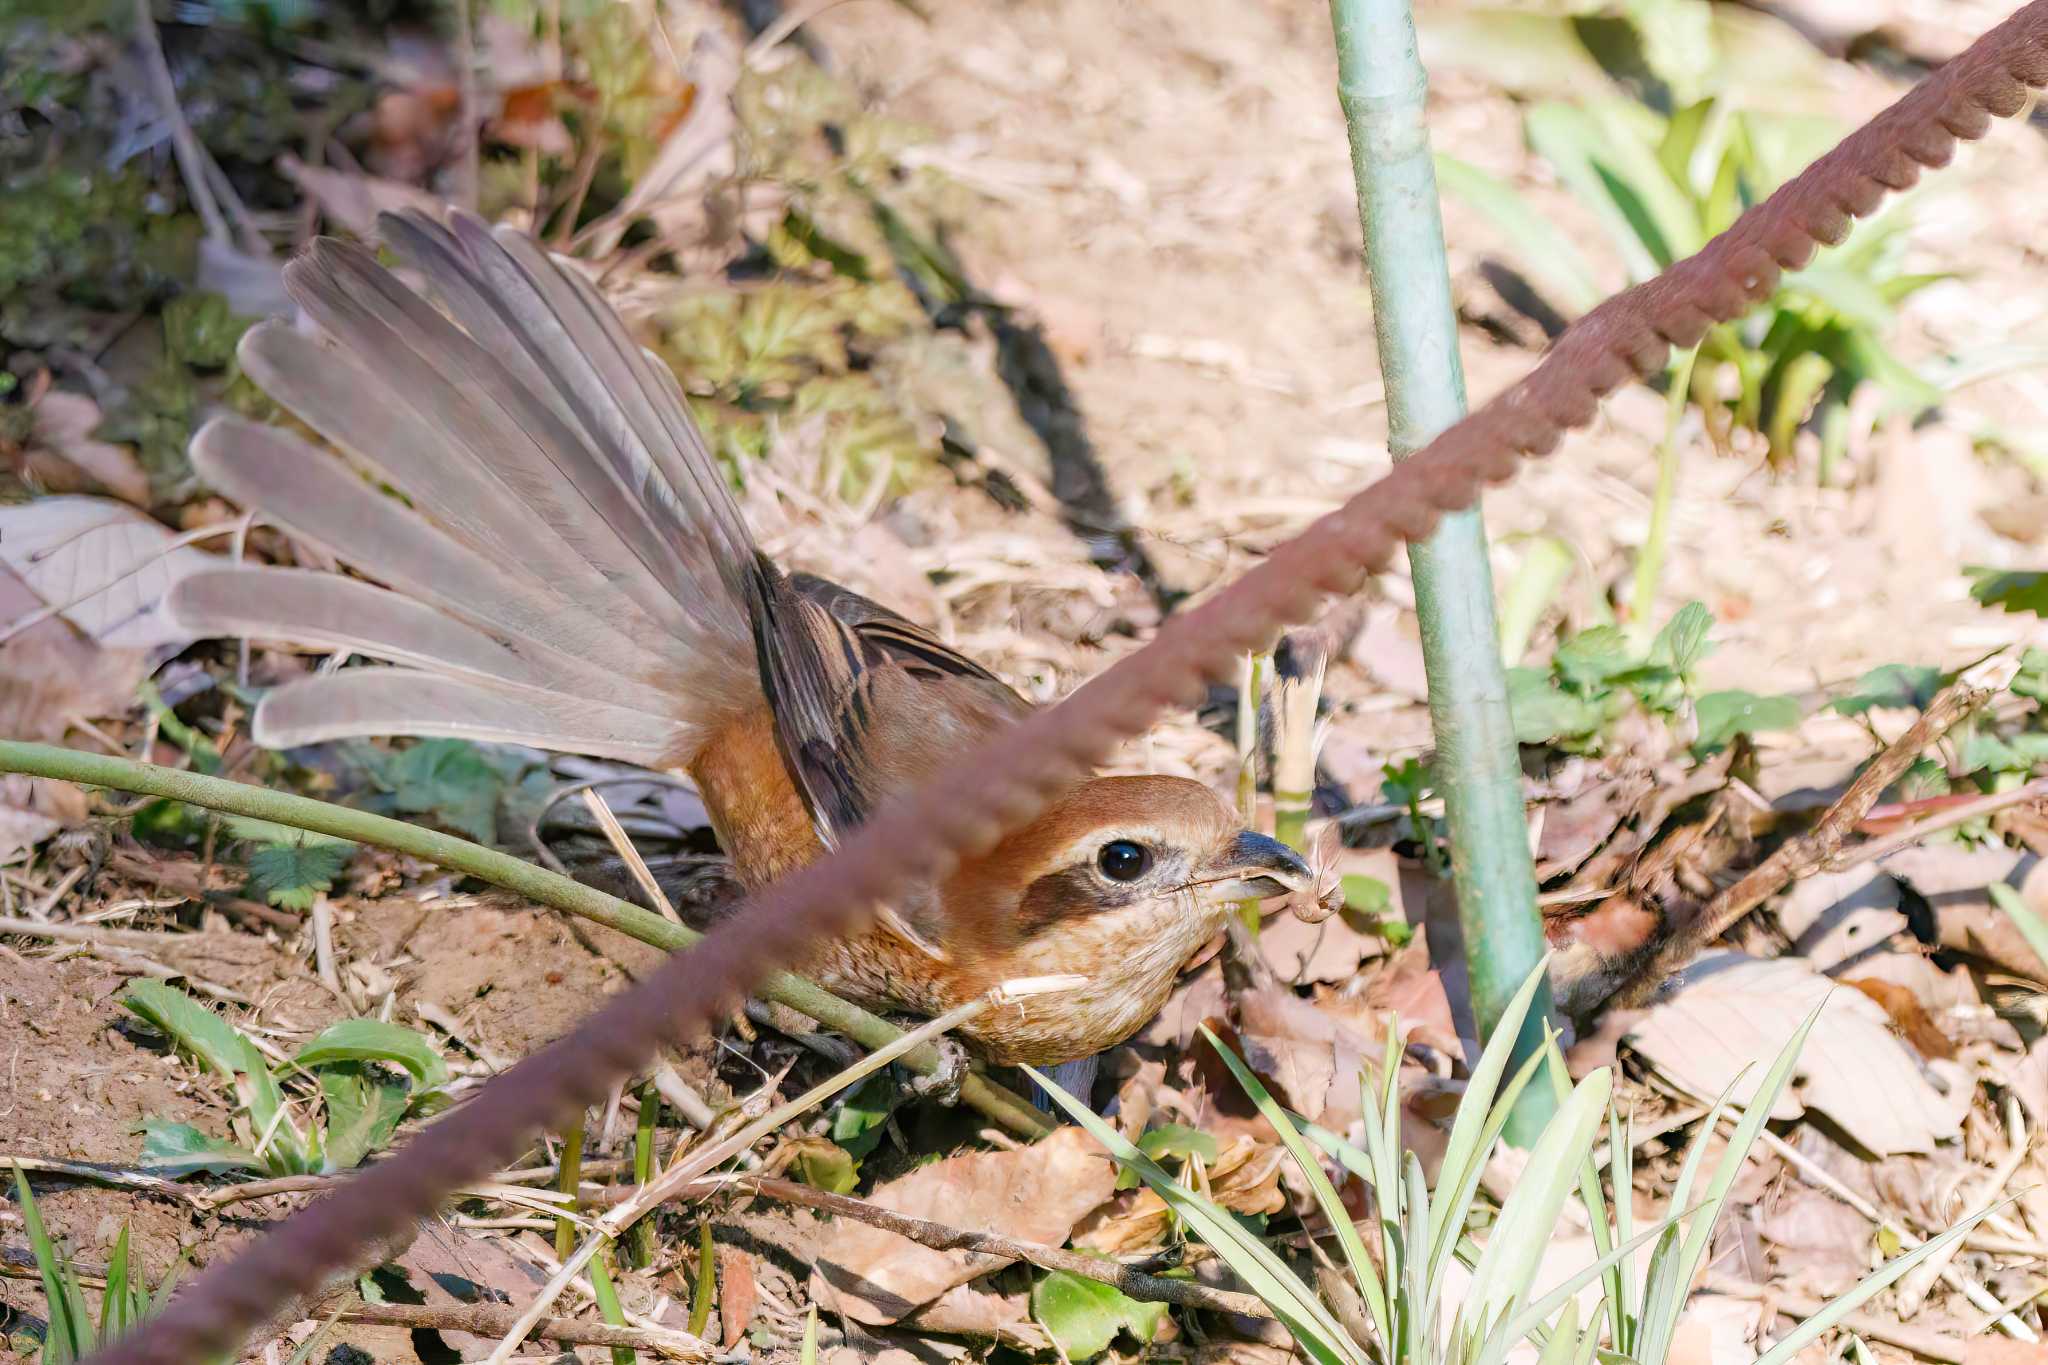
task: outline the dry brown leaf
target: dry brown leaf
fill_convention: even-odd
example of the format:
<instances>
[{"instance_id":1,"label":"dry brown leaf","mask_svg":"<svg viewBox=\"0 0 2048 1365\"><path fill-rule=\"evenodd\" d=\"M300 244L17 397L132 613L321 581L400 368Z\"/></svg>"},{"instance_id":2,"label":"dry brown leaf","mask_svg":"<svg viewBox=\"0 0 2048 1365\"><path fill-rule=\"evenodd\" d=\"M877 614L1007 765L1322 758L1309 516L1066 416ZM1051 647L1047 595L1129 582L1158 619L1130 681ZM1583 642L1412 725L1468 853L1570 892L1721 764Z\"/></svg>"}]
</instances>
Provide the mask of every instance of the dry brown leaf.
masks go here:
<instances>
[{"instance_id":1,"label":"dry brown leaf","mask_svg":"<svg viewBox=\"0 0 2048 1365\"><path fill-rule=\"evenodd\" d=\"M1957 1137L1975 1090L1968 1072L1950 1062L1921 1063L1891 1031L1883 1010L1861 993L1839 989L1797 957L1761 960L1728 951L1704 956L1680 974L1669 997L1646 1014L1629 1035L1630 1045L1669 1079L1694 1096L1709 1101L1732 1086L1734 1102L1745 1103L1808 1014L1821 1009L1795 1071L1772 1114L1793 1120L1810 1107L1823 1113L1872 1153L1924 1152Z\"/></svg>"},{"instance_id":2,"label":"dry brown leaf","mask_svg":"<svg viewBox=\"0 0 2048 1365\"><path fill-rule=\"evenodd\" d=\"M986 1339L1000 1339L1027 1350L1042 1351L1051 1345L1042 1328L1030 1320L1029 1298L1025 1292L1003 1292L990 1288L988 1279L955 1286L902 1321L906 1328Z\"/></svg>"},{"instance_id":3,"label":"dry brown leaf","mask_svg":"<svg viewBox=\"0 0 2048 1365\"><path fill-rule=\"evenodd\" d=\"M1838 873L1823 873L1802 879L1783 897L1776 912L1781 926L1793 942L1792 953L1808 960L1816 971L1829 971L1908 928L1906 918L1899 910L1902 892L1893 877L1867 866Z\"/></svg>"},{"instance_id":4,"label":"dry brown leaf","mask_svg":"<svg viewBox=\"0 0 2048 1365\"><path fill-rule=\"evenodd\" d=\"M2048 982L2048 967L2033 952L2008 916L1992 902L1986 887L1997 880L2012 883L2021 866L2022 854L2007 848L1966 849L1956 845L1923 845L1886 857L1881 865L1920 893L1934 911L1938 946L1967 953L2015 974ZM2037 913L2048 909L2048 884L2031 871L2016 886ZM2042 865L2038 859L2030 866L2037 871Z\"/></svg>"},{"instance_id":5,"label":"dry brown leaf","mask_svg":"<svg viewBox=\"0 0 2048 1365\"><path fill-rule=\"evenodd\" d=\"M1291 913L1274 914L1263 923L1258 947L1283 980L1299 984L1323 984L1347 981L1357 974L1361 963L1384 952L1384 939L1362 927L1362 918L1347 910L1311 924Z\"/></svg>"},{"instance_id":6,"label":"dry brown leaf","mask_svg":"<svg viewBox=\"0 0 2048 1365\"><path fill-rule=\"evenodd\" d=\"M64 492L82 492L97 489L139 506L146 506L150 497L149 479L133 452L126 447L94 439L93 433L103 419L99 405L86 395L53 389L44 392L31 410L29 437L21 456L47 489Z\"/></svg>"},{"instance_id":7,"label":"dry brown leaf","mask_svg":"<svg viewBox=\"0 0 2048 1365\"><path fill-rule=\"evenodd\" d=\"M1762 1306L1758 1301L1702 1293L1690 1299L1675 1331L1667 1365L1751 1365L1758 1355L1753 1343Z\"/></svg>"},{"instance_id":8,"label":"dry brown leaf","mask_svg":"<svg viewBox=\"0 0 2048 1365\"><path fill-rule=\"evenodd\" d=\"M60 740L74 719L106 715L123 710L132 702L136 686L149 669L150 658L146 650L101 648L63 619L46 619L0 644L0 735L35 741ZM18 620L44 603L10 571L0 566L0 621Z\"/></svg>"},{"instance_id":9,"label":"dry brown leaf","mask_svg":"<svg viewBox=\"0 0 2048 1365\"><path fill-rule=\"evenodd\" d=\"M1063 1244L1078 1221L1112 1194L1115 1169L1097 1144L1081 1128L1063 1127L1033 1145L1015 1150L961 1154L917 1169L877 1189L871 1201L884 1208L956 1227L1054 1245ZM868 1325L891 1324L945 1292L1007 1263L1001 1257L930 1249L882 1229L844 1219L835 1222L820 1247L817 1274L836 1296L843 1314Z\"/></svg>"},{"instance_id":10,"label":"dry brown leaf","mask_svg":"<svg viewBox=\"0 0 2048 1365\"><path fill-rule=\"evenodd\" d=\"M331 225L367 239L373 237L378 214L414 208L437 213L442 205L439 198L402 181L308 165L288 154L278 158L277 168L314 202Z\"/></svg>"},{"instance_id":11,"label":"dry brown leaf","mask_svg":"<svg viewBox=\"0 0 2048 1365\"><path fill-rule=\"evenodd\" d=\"M448 1306L469 1303L519 1306L529 1302L545 1283L545 1277L533 1266L517 1257L495 1238L463 1237L446 1228L431 1223L396 1262L429 1305ZM440 1333L448 1346L466 1359L482 1359L497 1345L494 1339L448 1329Z\"/></svg>"},{"instance_id":12,"label":"dry brown leaf","mask_svg":"<svg viewBox=\"0 0 2048 1365\"><path fill-rule=\"evenodd\" d=\"M1842 983L1860 991L1884 1009L1893 1026L1923 1057L1953 1060L1956 1054L1955 1046L1941 1031L1914 993L1907 987L1874 977L1845 978Z\"/></svg>"},{"instance_id":13,"label":"dry brown leaf","mask_svg":"<svg viewBox=\"0 0 2048 1365\"><path fill-rule=\"evenodd\" d=\"M1981 1333L1966 1340L1963 1349L1963 1365L2048 1365L2048 1343L2027 1343L1991 1333Z\"/></svg>"},{"instance_id":14,"label":"dry brown leaf","mask_svg":"<svg viewBox=\"0 0 2048 1365\"><path fill-rule=\"evenodd\" d=\"M1237 1052L1246 1065L1272 1090L1277 1100L1310 1121L1341 1129L1359 1115L1361 1073L1379 1068L1383 1054L1380 1031L1356 1027L1336 1013L1282 989L1245 991L1238 999Z\"/></svg>"},{"instance_id":15,"label":"dry brown leaf","mask_svg":"<svg viewBox=\"0 0 2048 1365\"><path fill-rule=\"evenodd\" d=\"M745 1334L758 1300L758 1295L752 1258L741 1248L720 1245L716 1250L718 1285L717 1301L721 1328L721 1345L728 1351L732 1350Z\"/></svg>"},{"instance_id":16,"label":"dry brown leaf","mask_svg":"<svg viewBox=\"0 0 2048 1365\"><path fill-rule=\"evenodd\" d=\"M1286 1151L1278 1145L1259 1142L1246 1134L1223 1143L1214 1160L1204 1164L1208 1197L1225 1210L1247 1215L1277 1213L1287 1205L1281 1183ZM1115 1256L1159 1247L1165 1243L1171 1220L1164 1200L1147 1186L1121 1192L1080 1222L1071 1236L1074 1246Z\"/></svg>"},{"instance_id":17,"label":"dry brown leaf","mask_svg":"<svg viewBox=\"0 0 2048 1365\"><path fill-rule=\"evenodd\" d=\"M18 851L35 846L56 833L83 823L90 809L84 791L73 784L15 774L0 776L0 861L10 861ZM5 681L0 679L0 693L4 693Z\"/></svg>"},{"instance_id":18,"label":"dry brown leaf","mask_svg":"<svg viewBox=\"0 0 2048 1365\"><path fill-rule=\"evenodd\" d=\"M1760 1236L1776 1249L1776 1267L1790 1285L1827 1298L1847 1290L1871 1269L1869 1254L1872 1228L1862 1216L1831 1195L1803 1186L1792 1187L1767 1209L1756 1225Z\"/></svg>"}]
</instances>

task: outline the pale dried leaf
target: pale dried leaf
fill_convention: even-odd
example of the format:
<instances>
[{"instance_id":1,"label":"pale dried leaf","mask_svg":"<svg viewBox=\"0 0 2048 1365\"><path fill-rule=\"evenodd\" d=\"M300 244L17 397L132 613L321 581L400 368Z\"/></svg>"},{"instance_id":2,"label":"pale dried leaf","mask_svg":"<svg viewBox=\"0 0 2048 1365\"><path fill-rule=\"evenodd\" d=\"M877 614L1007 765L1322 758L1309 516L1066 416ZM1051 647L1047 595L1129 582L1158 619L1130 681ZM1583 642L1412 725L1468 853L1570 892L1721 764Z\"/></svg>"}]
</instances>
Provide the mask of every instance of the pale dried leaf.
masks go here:
<instances>
[{"instance_id":1,"label":"pale dried leaf","mask_svg":"<svg viewBox=\"0 0 2048 1365\"><path fill-rule=\"evenodd\" d=\"M367 239L374 234L376 217L381 213L416 208L432 213L440 211L442 200L405 182L311 166L288 154L278 158L277 167L314 201L331 224Z\"/></svg>"},{"instance_id":2,"label":"pale dried leaf","mask_svg":"<svg viewBox=\"0 0 2048 1365\"><path fill-rule=\"evenodd\" d=\"M1883 1010L1860 992L1838 987L1796 957L1762 960L1724 951L1701 958L1679 975L1669 998L1647 1013L1630 1034L1629 1043L1665 1076L1696 1097L1709 1101L1731 1086L1738 1104L1752 1096L1768 1067L1816 1005L1824 1005L1789 1085L1781 1094L1772 1116L1792 1120L1809 1108L1821 1112L1873 1153L1924 1152L1957 1136L1973 1095L1973 1082L1963 1069L1945 1061L1921 1064L1891 1031ZM1945 1094L1929 1076L1946 1084Z\"/></svg>"},{"instance_id":3,"label":"pale dried leaf","mask_svg":"<svg viewBox=\"0 0 2048 1365\"><path fill-rule=\"evenodd\" d=\"M1063 1245L1076 1222L1111 1195L1115 1178L1113 1166L1095 1142L1080 1128L1063 1127L1033 1145L1011 1151L979 1152L954 1156L917 1169L877 1189L871 1201L893 1211L957 1227L1053 1245ZM876 1227L841 1218L832 1225L819 1250L818 1274L834 1292L844 1314L871 1326L894 1322L953 1288L1005 1264L1001 1257L933 1250Z\"/></svg>"},{"instance_id":4,"label":"pale dried leaf","mask_svg":"<svg viewBox=\"0 0 2048 1365\"><path fill-rule=\"evenodd\" d=\"M1867 866L1838 873L1822 873L1800 880L1782 900L1777 912L1782 928L1793 941L1792 951L1810 962L1816 971L1829 971L1908 928L1905 916L1899 910L1902 892L1891 876Z\"/></svg>"},{"instance_id":5,"label":"pale dried leaf","mask_svg":"<svg viewBox=\"0 0 2048 1365\"><path fill-rule=\"evenodd\" d=\"M1760 1236L1776 1250L1776 1265L1789 1285L1827 1298L1849 1289L1871 1269L1870 1246L1873 1229L1862 1216L1833 1196L1805 1186L1792 1186L1766 1209L1756 1225Z\"/></svg>"},{"instance_id":6,"label":"pale dried leaf","mask_svg":"<svg viewBox=\"0 0 2048 1365\"><path fill-rule=\"evenodd\" d=\"M150 664L144 650L103 648L93 643L63 619L46 619L0 644L0 736L37 741L60 740L73 720L113 714L126 709ZM0 621L15 620L42 606L40 599L10 571L0 565Z\"/></svg>"},{"instance_id":7,"label":"pale dried leaf","mask_svg":"<svg viewBox=\"0 0 2048 1365\"><path fill-rule=\"evenodd\" d=\"M0 861L11 861L17 852L36 845L56 833L83 823L90 811L84 791L71 783L32 778L17 773L0 777ZM0 697L5 695L6 679L0 675Z\"/></svg>"},{"instance_id":8,"label":"pale dried leaf","mask_svg":"<svg viewBox=\"0 0 2048 1365\"><path fill-rule=\"evenodd\" d=\"M220 558L190 546L170 547L175 533L131 505L110 499L62 495L0 508L0 559L46 606L63 604L58 614L93 642L111 648L174 651L191 642L158 610L163 597L181 576L220 565Z\"/></svg>"},{"instance_id":9,"label":"pale dried leaf","mask_svg":"<svg viewBox=\"0 0 2048 1365\"><path fill-rule=\"evenodd\" d=\"M99 405L86 395L53 389L38 399L31 413L30 443L72 465L100 488L127 502L146 506L150 497L149 478L134 453L126 447L99 440L93 436L103 417Z\"/></svg>"}]
</instances>

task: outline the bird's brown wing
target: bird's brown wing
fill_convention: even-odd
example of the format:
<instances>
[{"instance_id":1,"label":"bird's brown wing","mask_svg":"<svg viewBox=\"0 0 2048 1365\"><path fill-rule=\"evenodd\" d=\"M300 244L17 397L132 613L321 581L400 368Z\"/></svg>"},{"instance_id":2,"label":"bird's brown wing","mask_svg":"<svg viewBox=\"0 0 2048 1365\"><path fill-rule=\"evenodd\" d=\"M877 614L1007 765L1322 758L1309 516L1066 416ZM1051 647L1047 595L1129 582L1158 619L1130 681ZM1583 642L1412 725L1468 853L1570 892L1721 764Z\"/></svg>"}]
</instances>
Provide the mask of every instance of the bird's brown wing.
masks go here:
<instances>
[{"instance_id":1,"label":"bird's brown wing","mask_svg":"<svg viewBox=\"0 0 2048 1365\"><path fill-rule=\"evenodd\" d=\"M995 675L902 616L849 589L810 575L783 576L765 556L758 556L749 597L762 688L770 707L783 763L825 847L832 848L889 796L935 771L962 747L1029 709L1027 703ZM934 954L943 934L935 904L918 901L898 907L899 931Z\"/></svg>"}]
</instances>

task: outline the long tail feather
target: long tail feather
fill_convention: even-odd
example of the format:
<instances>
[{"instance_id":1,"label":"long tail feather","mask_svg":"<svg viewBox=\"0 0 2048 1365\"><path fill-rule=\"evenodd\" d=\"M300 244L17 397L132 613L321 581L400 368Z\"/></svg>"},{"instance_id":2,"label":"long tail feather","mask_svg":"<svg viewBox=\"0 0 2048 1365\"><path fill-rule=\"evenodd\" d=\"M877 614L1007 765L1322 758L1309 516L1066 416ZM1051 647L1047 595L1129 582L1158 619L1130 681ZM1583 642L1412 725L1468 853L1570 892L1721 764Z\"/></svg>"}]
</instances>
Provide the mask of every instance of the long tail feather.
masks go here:
<instances>
[{"instance_id":1,"label":"long tail feather","mask_svg":"<svg viewBox=\"0 0 2048 1365\"><path fill-rule=\"evenodd\" d=\"M286 285L321 338L272 321L249 331L240 348L245 372L351 460L357 473L283 432L229 419L211 423L194 443L194 463L215 486L393 590L294 572L211 574L186 582L170 609L197 629L349 650L402 666L358 669L292 684L267 697L254 724L259 741L283 744L369 733L463 735L667 764L684 763L716 722L761 698L743 586L755 554L740 512L671 372L635 343L592 286L527 240L458 212L446 227L417 212L380 219L383 242L429 282L439 310L358 247L323 239L286 269Z\"/></svg>"},{"instance_id":2,"label":"long tail feather","mask_svg":"<svg viewBox=\"0 0 2048 1365\"><path fill-rule=\"evenodd\" d=\"M679 763L688 740L687 726L551 693L521 690L401 668L357 668L293 683L264 698L251 727L257 744L285 748L357 736L383 734L447 737L566 750L658 768Z\"/></svg>"},{"instance_id":3,"label":"long tail feather","mask_svg":"<svg viewBox=\"0 0 2048 1365\"><path fill-rule=\"evenodd\" d=\"M281 430L231 418L215 418L195 438L190 454L196 471L214 488L246 506L261 508L272 521L403 594L496 635L518 637L526 653L549 652L564 679L624 703L658 708L670 694L658 684L678 670L624 630L615 615L585 611L548 585L516 579L350 472L346 467ZM175 616L183 599L174 592L167 605ZM280 630L273 638L294 640L292 632Z\"/></svg>"}]
</instances>

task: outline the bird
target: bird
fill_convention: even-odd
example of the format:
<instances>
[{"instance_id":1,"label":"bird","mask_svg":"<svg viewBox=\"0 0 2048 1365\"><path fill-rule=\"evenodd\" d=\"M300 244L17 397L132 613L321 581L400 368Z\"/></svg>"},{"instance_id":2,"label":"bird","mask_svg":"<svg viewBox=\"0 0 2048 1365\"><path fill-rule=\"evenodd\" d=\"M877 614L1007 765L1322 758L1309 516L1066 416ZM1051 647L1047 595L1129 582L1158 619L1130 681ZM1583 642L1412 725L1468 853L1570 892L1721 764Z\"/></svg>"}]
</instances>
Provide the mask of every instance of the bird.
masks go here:
<instances>
[{"instance_id":1,"label":"bird","mask_svg":"<svg viewBox=\"0 0 2048 1365\"><path fill-rule=\"evenodd\" d=\"M279 426L219 415L193 438L192 466L211 486L354 572L260 565L209 569L175 583L165 608L194 638L240 637L350 653L370 662L292 680L265 693L250 719L254 741L276 750L363 736L455 737L609 758L689 776L743 890L759 890L838 846L883 804L1031 708L994 673L896 612L819 576L785 571L758 548L671 368L641 347L588 279L522 234L461 211L382 215L376 237L423 293L358 243L318 237L284 269L298 319L260 321L238 343L241 371L342 458ZM1036 818L941 880L895 897L867 933L819 948L800 965L829 990L872 1009L935 1017L1012 979L1073 975L1082 984L987 1009L958 1032L989 1064L1040 1066L1085 1085L1092 1058L1141 1029L1161 1008L1182 968L1221 931L1234 903L1309 889L1315 880L1300 854L1246 825L1210 786L1173 775L1096 775L1062 789Z\"/></svg>"}]
</instances>

